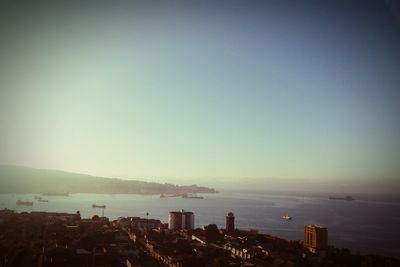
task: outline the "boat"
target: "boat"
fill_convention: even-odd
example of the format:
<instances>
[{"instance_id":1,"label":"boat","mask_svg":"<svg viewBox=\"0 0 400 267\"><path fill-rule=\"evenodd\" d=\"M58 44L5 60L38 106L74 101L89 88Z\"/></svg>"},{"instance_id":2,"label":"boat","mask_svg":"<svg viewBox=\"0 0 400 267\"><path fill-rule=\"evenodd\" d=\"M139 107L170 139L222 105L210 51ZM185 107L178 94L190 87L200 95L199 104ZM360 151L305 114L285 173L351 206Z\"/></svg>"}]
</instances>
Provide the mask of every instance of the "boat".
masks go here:
<instances>
[{"instance_id":1,"label":"boat","mask_svg":"<svg viewBox=\"0 0 400 267\"><path fill-rule=\"evenodd\" d=\"M102 209L106 208L106 205L102 205L92 204L92 208L102 208Z\"/></svg>"},{"instance_id":2,"label":"boat","mask_svg":"<svg viewBox=\"0 0 400 267\"><path fill-rule=\"evenodd\" d=\"M33 206L33 202L29 201L23 201L19 200L15 203L18 205L29 206Z\"/></svg>"},{"instance_id":3,"label":"boat","mask_svg":"<svg viewBox=\"0 0 400 267\"><path fill-rule=\"evenodd\" d=\"M36 200L39 200L43 198L40 196L34 196L35 201Z\"/></svg>"},{"instance_id":4,"label":"boat","mask_svg":"<svg viewBox=\"0 0 400 267\"><path fill-rule=\"evenodd\" d=\"M342 200L351 201L355 200L354 198L348 195L349 196L343 197L329 197L330 200Z\"/></svg>"},{"instance_id":5,"label":"boat","mask_svg":"<svg viewBox=\"0 0 400 267\"><path fill-rule=\"evenodd\" d=\"M161 193L160 198L168 198L177 197L181 197L185 194L162 194Z\"/></svg>"},{"instance_id":6,"label":"boat","mask_svg":"<svg viewBox=\"0 0 400 267\"><path fill-rule=\"evenodd\" d=\"M285 215L280 217L283 219L288 220L292 220L292 216L291 218L288 214Z\"/></svg>"},{"instance_id":7,"label":"boat","mask_svg":"<svg viewBox=\"0 0 400 267\"><path fill-rule=\"evenodd\" d=\"M197 199L204 199L204 198L203 196L199 196L191 194L182 194L182 198L186 198Z\"/></svg>"},{"instance_id":8,"label":"boat","mask_svg":"<svg viewBox=\"0 0 400 267\"><path fill-rule=\"evenodd\" d=\"M48 200L44 199L38 199L38 202L48 202Z\"/></svg>"},{"instance_id":9,"label":"boat","mask_svg":"<svg viewBox=\"0 0 400 267\"><path fill-rule=\"evenodd\" d=\"M67 196L68 198L69 194L68 192L47 192L49 193L44 193L41 195L46 196Z\"/></svg>"}]
</instances>

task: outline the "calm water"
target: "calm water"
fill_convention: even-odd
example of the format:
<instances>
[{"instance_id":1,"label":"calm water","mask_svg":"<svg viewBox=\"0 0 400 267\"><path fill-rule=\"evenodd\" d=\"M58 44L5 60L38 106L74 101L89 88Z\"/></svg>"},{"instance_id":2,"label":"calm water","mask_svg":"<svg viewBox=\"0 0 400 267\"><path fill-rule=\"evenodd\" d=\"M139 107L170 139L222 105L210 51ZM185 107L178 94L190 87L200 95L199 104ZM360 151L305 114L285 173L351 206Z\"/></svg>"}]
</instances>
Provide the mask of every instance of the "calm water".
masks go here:
<instances>
[{"instance_id":1,"label":"calm water","mask_svg":"<svg viewBox=\"0 0 400 267\"><path fill-rule=\"evenodd\" d=\"M329 235L329 243L338 247L347 247L354 251L369 252L392 256L400 255L400 247L398 243L400 239L400 202L381 202L364 200L348 201L330 200L325 198L243 193L220 193L216 194L204 195L206 199L159 198L159 196L88 194L72 194L68 197L45 197L50 202L39 202L35 201L32 207L15 205L17 200L33 200L33 194L18 195L0 194L0 209L6 208L18 211L30 211L81 212L82 217L90 217L96 214L101 215L101 210L91 208L92 203L108 205L104 214L111 219L115 219L120 216L136 216L145 217L146 212L150 212L149 218L155 218L167 223L168 211L183 209L195 212L195 226L201 226L205 224L214 223L222 227L225 222L225 216L230 210L235 214L236 226L243 229L257 229L263 233L275 235L288 239L298 240L303 238L303 225L310 223L320 224L328 227ZM291 222L279 218L287 213L294 218Z\"/></svg>"}]
</instances>

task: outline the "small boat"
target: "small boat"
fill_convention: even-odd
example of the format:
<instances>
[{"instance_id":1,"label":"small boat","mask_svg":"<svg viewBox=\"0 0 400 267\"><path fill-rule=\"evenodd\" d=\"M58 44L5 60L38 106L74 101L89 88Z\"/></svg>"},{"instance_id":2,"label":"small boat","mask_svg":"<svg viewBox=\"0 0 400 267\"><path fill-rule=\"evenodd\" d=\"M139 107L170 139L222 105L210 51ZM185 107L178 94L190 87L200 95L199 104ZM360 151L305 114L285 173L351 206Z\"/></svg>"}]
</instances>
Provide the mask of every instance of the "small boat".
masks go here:
<instances>
[{"instance_id":1,"label":"small boat","mask_svg":"<svg viewBox=\"0 0 400 267\"><path fill-rule=\"evenodd\" d=\"M18 205L31 206L33 206L33 202L29 201L23 201L19 200L15 203Z\"/></svg>"},{"instance_id":2,"label":"small boat","mask_svg":"<svg viewBox=\"0 0 400 267\"><path fill-rule=\"evenodd\" d=\"M40 196L34 196L35 201L36 200L39 200L43 198Z\"/></svg>"},{"instance_id":3,"label":"small boat","mask_svg":"<svg viewBox=\"0 0 400 267\"><path fill-rule=\"evenodd\" d=\"M161 193L160 198L165 198L165 196L166 195L162 194Z\"/></svg>"},{"instance_id":4,"label":"small boat","mask_svg":"<svg viewBox=\"0 0 400 267\"><path fill-rule=\"evenodd\" d=\"M44 199L38 199L38 202L48 202L48 200Z\"/></svg>"},{"instance_id":5,"label":"small boat","mask_svg":"<svg viewBox=\"0 0 400 267\"><path fill-rule=\"evenodd\" d=\"M285 215L280 217L283 219L288 220L292 220L292 216L291 218L288 214Z\"/></svg>"},{"instance_id":6,"label":"small boat","mask_svg":"<svg viewBox=\"0 0 400 267\"><path fill-rule=\"evenodd\" d=\"M92 204L92 208L102 208L102 209L106 208L106 205L102 205Z\"/></svg>"}]
</instances>

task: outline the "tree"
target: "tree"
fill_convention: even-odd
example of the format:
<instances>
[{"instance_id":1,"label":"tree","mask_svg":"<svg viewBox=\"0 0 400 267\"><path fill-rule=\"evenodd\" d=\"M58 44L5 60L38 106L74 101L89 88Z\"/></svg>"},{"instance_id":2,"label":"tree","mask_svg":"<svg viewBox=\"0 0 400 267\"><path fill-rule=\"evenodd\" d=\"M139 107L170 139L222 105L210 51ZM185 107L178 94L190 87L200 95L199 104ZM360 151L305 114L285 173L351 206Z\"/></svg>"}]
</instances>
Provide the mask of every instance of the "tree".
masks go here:
<instances>
[{"instance_id":1,"label":"tree","mask_svg":"<svg viewBox=\"0 0 400 267\"><path fill-rule=\"evenodd\" d=\"M205 226L205 233L206 239L209 243L210 242L221 240L221 236L222 237L217 226L218 225L212 224Z\"/></svg>"}]
</instances>

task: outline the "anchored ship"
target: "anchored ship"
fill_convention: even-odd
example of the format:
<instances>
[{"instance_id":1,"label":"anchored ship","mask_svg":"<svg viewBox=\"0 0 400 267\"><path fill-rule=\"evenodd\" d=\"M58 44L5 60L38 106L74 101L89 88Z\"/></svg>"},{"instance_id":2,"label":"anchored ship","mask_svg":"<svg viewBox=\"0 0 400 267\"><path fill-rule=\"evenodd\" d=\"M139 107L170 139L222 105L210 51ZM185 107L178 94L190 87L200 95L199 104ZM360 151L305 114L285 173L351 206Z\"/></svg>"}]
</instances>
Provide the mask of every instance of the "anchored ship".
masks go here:
<instances>
[{"instance_id":1,"label":"anchored ship","mask_svg":"<svg viewBox=\"0 0 400 267\"><path fill-rule=\"evenodd\" d=\"M288 220L292 220L292 216L291 218L288 214L285 215L280 217L283 219Z\"/></svg>"},{"instance_id":2,"label":"anchored ship","mask_svg":"<svg viewBox=\"0 0 400 267\"><path fill-rule=\"evenodd\" d=\"M106 207L106 205L102 205L92 204L92 208L100 208L105 209Z\"/></svg>"},{"instance_id":3,"label":"anchored ship","mask_svg":"<svg viewBox=\"0 0 400 267\"><path fill-rule=\"evenodd\" d=\"M29 201L23 201L19 200L15 203L18 205L29 206L33 206L33 202Z\"/></svg>"},{"instance_id":4,"label":"anchored ship","mask_svg":"<svg viewBox=\"0 0 400 267\"><path fill-rule=\"evenodd\" d=\"M355 200L354 198L350 196L345 196L347 197L329 197L329 199L334 200L345 200L350 201Z\"/></svg>"},{"instance_id":5,"label":"anchored ship","mask_svg":"<svg viewBox=\"0 0 400 267\"><path fill-rule=\"evenodd\" d=\"M200 196L192 194L182 194L182 198L186 198L199 199L204 199L204 197L202 196Z\"/></svg>"},{"instance_id":6,"label":"anchored ship","mask_svg":"<svg viewBox=\"0 0 400 267\"><path fill-rule=\"evenodd\" d=\"M69 195L69 193L67 192L49 192L41 194L44 196L64 196L68 197Z\"/></svg>"}]
</instances>

